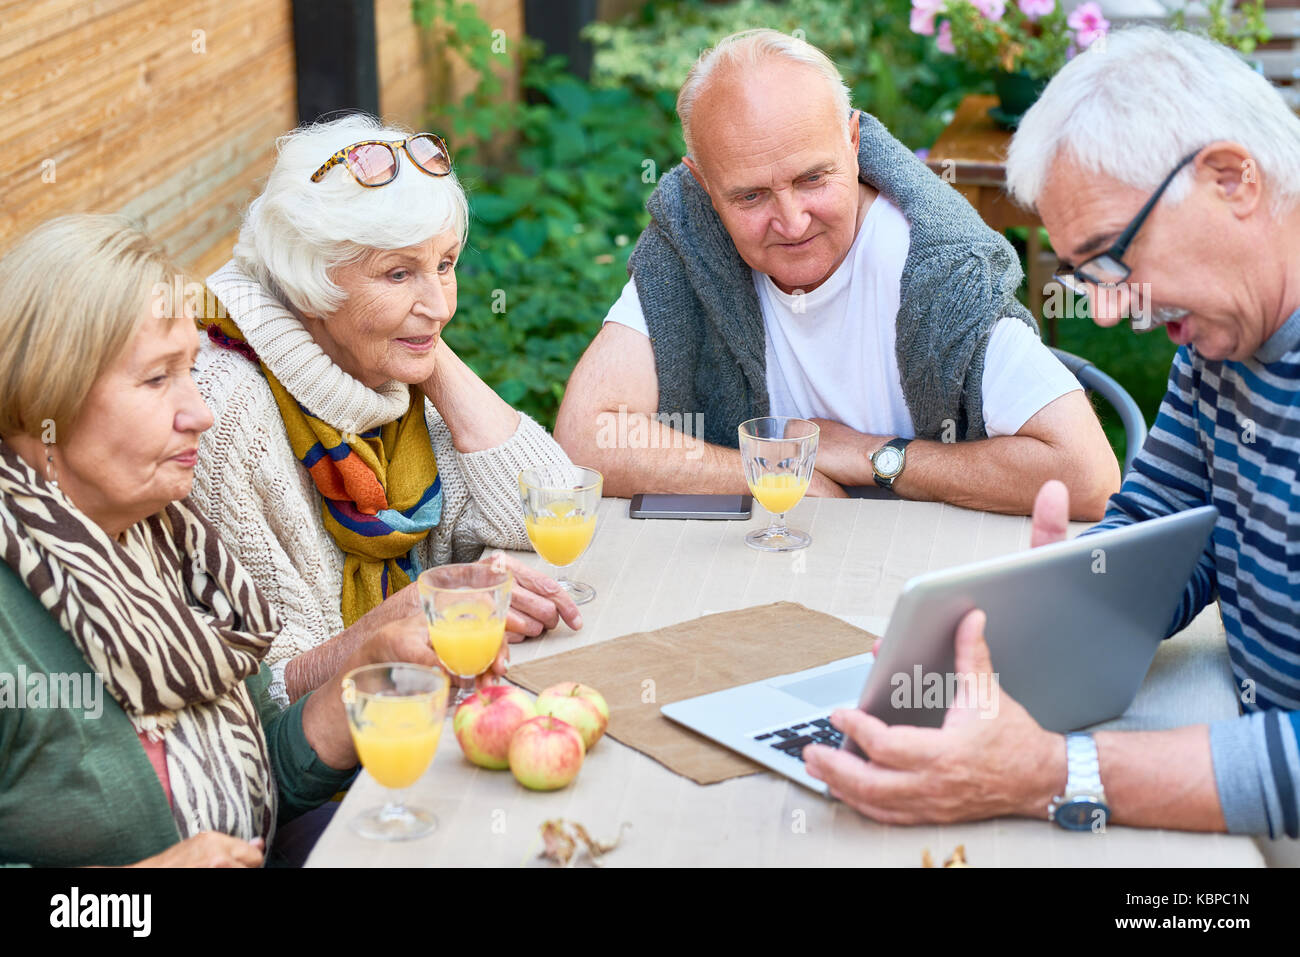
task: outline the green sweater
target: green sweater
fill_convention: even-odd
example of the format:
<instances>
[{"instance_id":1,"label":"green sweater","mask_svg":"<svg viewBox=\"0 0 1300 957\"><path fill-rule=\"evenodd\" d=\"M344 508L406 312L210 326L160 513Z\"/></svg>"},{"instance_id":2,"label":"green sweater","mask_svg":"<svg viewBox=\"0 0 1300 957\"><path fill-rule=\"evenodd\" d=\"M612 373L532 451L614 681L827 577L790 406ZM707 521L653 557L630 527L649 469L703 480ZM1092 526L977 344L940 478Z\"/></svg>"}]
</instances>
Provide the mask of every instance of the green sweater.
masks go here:
<instances>
[{"instance_id":1,"label":"green sweater","mask_svg":"<svg viewBox=\"0 0 1300 957\"><path fill-rule=\"evenodd\" d=\"M98 718L84 707L34 707L16 686L20 675L94 675L74 642L6 564L0 560L0 863L57 866L130 864L161 852L181 840L164 789L131 723L117 701L100 686ZM246 681L259 712L278 789L280 824L329 800L354 773L332 769L320 761L306 739L301 721L305 697L285 711L279 711L268 695L269 670L265 665Z\"/></svg>"}]
</instances>

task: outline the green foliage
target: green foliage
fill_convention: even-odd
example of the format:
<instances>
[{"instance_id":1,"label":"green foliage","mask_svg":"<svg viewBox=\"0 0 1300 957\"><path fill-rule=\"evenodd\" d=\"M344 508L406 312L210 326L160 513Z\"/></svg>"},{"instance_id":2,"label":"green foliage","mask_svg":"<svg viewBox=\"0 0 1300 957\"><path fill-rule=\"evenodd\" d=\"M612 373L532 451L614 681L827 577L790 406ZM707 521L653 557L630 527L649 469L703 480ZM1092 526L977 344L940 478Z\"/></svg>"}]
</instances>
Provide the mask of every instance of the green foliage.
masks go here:
<instances>
[{"instance_id":1,"label":"green foliage","mask_svg":"<svg viewBox=\"0 0 1300 957\"><path fill-rule=\"evenodd\" d=\"M1171 25L1176 29L1193 29L1206 35L1213 40L1249 56L1259 44L1266 43L1272 36L1265 22L1265 0L1243 0L1234 12L1231 8L1231 0L1207 0L1205 21L1194 22L1190 27L1185 7L1180 8L1171 15Z\"/></svg>"},{"instance_id":2,"label":"green foliage","mask_svg":"<svg viewBox=\"0 0 1300 957\"><path fill-rule=\"evenodd\" d=\"M1050 12L1033 21L1013 2L1009 3L1002 18L996 21L987 19L969 0L949 0L944 13L951 26L955 55L982 72L1003 71L1009 73L1024 72L1036 79L1048 79L1064 65L1073 36L1066 23L1066 13L1059 2Z\"/></svg>"},{"instance_id":3,"label":"green foliage","mask_svg":"<svg viewBox=\"0 0 1300 957\"><path fill-rule=\"evenodd\" d=\"M909 26L910 0L738 0L733 4L690 2L650 2L638 16L616 24L592 23L583 32L595 49L593 79L603 85L620 84L674 96L700 52L727 35L744 29L767 27L800 36L824 51L837 65L850 89L854 105L870 112L911 148L928 147L943 129L962 97L984 81L959 62L936 51L932 39L911 33Z\"/></svg>"},{"instance_id":4,"label":"green foliage","mask_svg":"<svg viewBox=\"0 0 1300 957\"><path fill-rule=\"evenodd\" d=\"M481 80L461 102L439 106L434 117L435 128L448 131L456 171L469 194L472 222L469 242L457 266L458 310L445 335L449 344L503 398L551 428L571 370L626 281L626 260L648 218L643 206L658 176L675 163L683 150L670 101L626 88L590 86L567 72L558 60L542 60L533 46L523 51L522 84L537 102L514 102L504 96L498 72L510 66L506 54L492 52L493 36L472 5L454 0L415 0L417 21L440 29L444 46L464 58Z\"/></svg>"}]
</instances>

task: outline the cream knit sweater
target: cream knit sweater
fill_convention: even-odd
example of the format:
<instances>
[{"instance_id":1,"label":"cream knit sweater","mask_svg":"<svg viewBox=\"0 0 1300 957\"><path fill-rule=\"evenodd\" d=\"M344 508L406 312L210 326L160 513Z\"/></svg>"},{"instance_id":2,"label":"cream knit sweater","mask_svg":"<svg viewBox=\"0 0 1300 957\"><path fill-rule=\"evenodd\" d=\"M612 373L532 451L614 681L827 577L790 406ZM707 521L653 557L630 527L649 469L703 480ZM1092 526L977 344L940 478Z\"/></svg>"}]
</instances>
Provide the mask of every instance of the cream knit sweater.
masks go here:
<instances>
[{"instance_id":1,"label":"cream knit sweater","mask_svg":"<svg viewBox=\"0 0 1300 957\"><path fill-rule=\"evenodd\" d=\"M201 438L192 501L208 517L279 616L282 628L267 657L273 676L271 692L283 707L289 705L283 682L287 661L343 631L340 603L344 555L323 526L321 494L294 454L269 385L255 363L203 339L195 378L216 422ZM468 453L457 452L450 431L435 408L426 401L425 413L442 482L444 500L441 519L416 552L420 567L477 559L485 545L513 549L528 548L516 477L524 467L570 461L543 427L524 414L514 435L497 448ZM398 418L408 408L408 386L395 381L373 391L332 363L293 314L232 261L208 278L207 283L260 358L302 405L342 432L356 434Z\"/></svg>"}]
</instances>

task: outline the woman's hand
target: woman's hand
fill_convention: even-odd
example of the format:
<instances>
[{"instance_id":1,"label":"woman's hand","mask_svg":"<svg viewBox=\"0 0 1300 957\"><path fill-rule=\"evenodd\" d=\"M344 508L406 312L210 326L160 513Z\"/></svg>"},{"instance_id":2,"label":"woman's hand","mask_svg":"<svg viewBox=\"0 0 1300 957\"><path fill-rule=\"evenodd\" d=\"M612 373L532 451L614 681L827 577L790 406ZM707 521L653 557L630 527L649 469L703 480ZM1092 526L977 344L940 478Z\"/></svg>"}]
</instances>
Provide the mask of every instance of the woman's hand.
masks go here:
<instances>
[{"instance_id":1,"label":"woman's hand","mask_svg":"<svg viewBox=\"0 0 1300 957\"><path fill-rule=\"evenodd\" d=\"M582 628L582 619L576 604L566 591L554 579L522 562L516 558L498 550L480 560L510 572L514 579L510 611L507 617L507 635L509 642L519 642L531 637L537 637L545 631L556 627L561 619L573 630Z\"/></svg>"},{"instance_id":2,"label":"woman's hand","mask_svg":"<svg viewBox=\"0 0 1300 957\"><path fill-rule=\"evenodd\" d=\"M322 762L336 769L347 769L356 766L357 758L342 700L342 680L352 670L371 664L408 663L442 669L441 664L431 645L427 623L422 612L383 626L368 637L344 662L337 672L308 699L303 711L304 734ZM509 659L508 643L504 642L496 660L478 682L485 683L506 673Z\"/></svg>"},{"instance_id":3,"label":"woman's hand","mask_svg":"<svg viewBox=\"0 0 1300 957\"><path fill-rule=\"evenodd\" d=\"M354 668L369 664L396 662L407 662L445 669L432 648L426 617L415 588L417 584L413 583L385 601L385 605L398 600L405 595L412 595L414 607L409 609L404 618L392 620L366 639L352 656L344 662L338 672L343 675ZM497 658L482 678L492 675L505 675L508 666L509 654L507 645L503 643L502 649Z\"/></svg>"},{"instance_id":4,"label":"woman's hand","mask_svg":"<svg viewBox=\"0 0 1300 957\"><path fill-rule=\"evenodd\" d=\"M402 662L437 668L441 665L431 646L427 627L422 614L386 624L369 635L345 660L330 679L319 687L308 699L302 714L303 728L306 739L322 762L333 768L341 770L354 767L358 760L352 740L342 699L342 680L352 670L371 664Z\"/></svg>"},{"instance_id":5,"label":"woman's hand","mask_svg":"<svg viewBox=\"0 0 1300 957\"><path fill-rule=\"evenodd\" d=\"M163 852L129 866L139 868L173 867L188 868L231 867L256 868L262 865L264 853L264 842L261 837L248 841L217 832L208 831L197 834L174 845Z\"/></svg>"},{"instance_id":6,"label":"woman's hand","mask_svg":"<svg viewBox=\"0 0 1300 957\"><path fill-rule=\"evenodd\" d=\"M387 626L414 620L423 621L423 612L417 584L412 582L380 603L339 634L291 660L285 670L286 691L291 702L295 702L306 694L328 682L363 645Z\"/></svg>"},{"instance_id":7,"label":"woman's hand","mask_svg":"<svg viewBox=\"0 0 1300 957\"><path fill-rule=\"evenodd\" d=\"M433 374L420 384L420 388L442 417L452 437L454 447L462 454L495 448L510 439L519 427L520 415L466 365L441 338L435 347L436 365Z\"/></svg>"}]
</instances>

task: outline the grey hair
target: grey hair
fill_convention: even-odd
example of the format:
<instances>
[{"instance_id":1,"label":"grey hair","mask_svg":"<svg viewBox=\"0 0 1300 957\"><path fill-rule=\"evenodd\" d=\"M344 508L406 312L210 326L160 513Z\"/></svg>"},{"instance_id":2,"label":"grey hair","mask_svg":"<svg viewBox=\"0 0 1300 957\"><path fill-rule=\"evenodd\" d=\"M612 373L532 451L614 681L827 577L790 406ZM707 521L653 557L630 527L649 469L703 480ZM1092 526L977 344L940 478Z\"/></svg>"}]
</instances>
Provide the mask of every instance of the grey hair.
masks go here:
<instances>
[{"instance_id":1,"label":"grey hair","mask_svg":"<svg viewBox=\"0 0 1300 957\"><path fill-rule=\"evenodd\" d=\"M1190 33L1143 26L1117 31L1073 59L1052 80L1024 118L1007 150L1007 188L1021 205L1035 208L1057 154L1067 155L1083 169L1136 188L1153 190L1184 156L1218 139L1236 142L1252 154L1275 219L1292 206L1300 193L1300 119L1286 104L1278 90L1227 47ZM1166 202L1177 203L1186 195L1190 181L1190 169L1179 174L1166 193Z\"/></svg>"},{"instance_id":2,"label":"grey hair","mask_svg":"<svg viewBox=\"0 0 1300 957\"><path fill-rule=\"evenodd\" d=\"M721 68L755 67L771 58L778 58L810 67L827 82L835 102L836 114L840 116L847 132L851 107L850 92L835 64L825 53L806 41L772 29L762 28L738 32L724 38L702 54L690 70L679 92L676 105L688 154L695 155L691 129L691 117L696 102L711 77Z\"/></svg>"},{"instance_id":3,"label":"grey hair","mask_svg":"<svg viewBox=\"0 0 1300 957\"><path fill-rule=\"evenodd\" d=\"M369 114L357 113L301 127L277 139L278 157L263 192L249 205L232 255L243 270L300 312L323 316L333 314L347 297L331 276L335 268L359 260L373 250L402 248L420 244L451 228L464 243L468 227L468 202L454 172L439 178L418 171L404 150L398 149L399 172L391 183L377 188L362 187L340 163L316 183L310 177L336 152L362 140L400 140L411 135L410 131L384 123Z\"/></svg>"}]
</instances>

